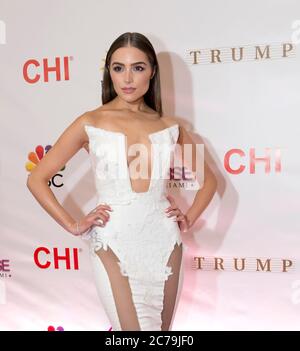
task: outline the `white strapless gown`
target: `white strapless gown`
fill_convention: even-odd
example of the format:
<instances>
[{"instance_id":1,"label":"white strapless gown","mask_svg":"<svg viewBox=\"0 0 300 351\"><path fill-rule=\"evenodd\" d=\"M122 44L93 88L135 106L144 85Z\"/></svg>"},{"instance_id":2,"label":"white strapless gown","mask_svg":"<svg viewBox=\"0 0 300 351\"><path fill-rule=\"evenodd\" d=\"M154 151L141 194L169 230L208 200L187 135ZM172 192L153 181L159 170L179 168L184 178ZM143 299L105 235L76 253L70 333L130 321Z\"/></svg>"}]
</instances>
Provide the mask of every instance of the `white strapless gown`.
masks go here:
<instances>
[{"instance_id":1,"label":"white strapless gown","mask_svg":"<svg viewBox=\"0 0 300 351\"><path fill-rule=\"evenodd\" d=\"M173 273L173 267L167 263L176 244L185 247L181 239L181 233L177 222L173 221L174 216L168 218L164 210L171 204L166 197L167 184L170 166L179 134L179 128L177 124L148 135L154 154L149 188L147 192L140 193L133 191L127 165L126 146L126 135L120 132L115 132L85 124L85 130L89 138L89 153L97 191L97 205L101 203L109 204L114 211L108 211L110 218L104 227L94 226L81 238L89 240L92 264L94 269L97 290L101 301L114 330L126 330L126 320L133 317L124 315L127 306L133 303L140 330L161 330L164 305L169 303L169 319L171 314L170 331L182 288L183 277L182 250L180 252L180 264L178 278L168 294L170 300L175 297L175 304L164 298L166 290L165 283ZM109 247L118 259L118 273L120 277L113 276L113 270L112 265L104 265L100 258L95 252L101 249L107 251ZM128 278L131 301L125 291L120 291L123 287L118 283L122 276Z\"/></svg>"}]
</instances>

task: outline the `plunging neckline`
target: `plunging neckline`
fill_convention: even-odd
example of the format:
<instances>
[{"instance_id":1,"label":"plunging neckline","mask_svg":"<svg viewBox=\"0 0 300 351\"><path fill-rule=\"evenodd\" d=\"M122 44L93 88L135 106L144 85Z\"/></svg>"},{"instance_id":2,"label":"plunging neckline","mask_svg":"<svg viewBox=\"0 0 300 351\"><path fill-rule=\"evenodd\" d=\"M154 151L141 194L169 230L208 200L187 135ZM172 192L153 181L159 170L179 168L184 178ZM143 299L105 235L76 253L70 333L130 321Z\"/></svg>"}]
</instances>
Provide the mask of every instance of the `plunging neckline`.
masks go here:
<instances>
[{"instance_id":1,"label":"plunging neckline","mask_svg":"<svg viewBox=\"0 0 300 351\"><path fill-rule=\"evenodd\" d=\"M127 179L130 192L136 195L145 195L150 193L152 188L154 171L156 164L156 158L153 158L153 163L152 160L153 155L151 151L151 174L149 183L148 188L146 191L140 192L133 191L131 179L129 171L129 166L127 160L126 139L127 141L128 136L127 134L119 131L113 131L89 125L84 125L90 127L97 130L98 129L101 131L108 133L116 134L117 135L122 136L123 140L124 150L123 156L124 154L124 161L126 169L126 177ZM168 131L172 128L178 128L179 126L177 123L173 125L162 129L155 132L149 133L146 136L150 142L150 148L152 152L153 147L152 137L155 135Z\"/></svg>"}]
</instances>

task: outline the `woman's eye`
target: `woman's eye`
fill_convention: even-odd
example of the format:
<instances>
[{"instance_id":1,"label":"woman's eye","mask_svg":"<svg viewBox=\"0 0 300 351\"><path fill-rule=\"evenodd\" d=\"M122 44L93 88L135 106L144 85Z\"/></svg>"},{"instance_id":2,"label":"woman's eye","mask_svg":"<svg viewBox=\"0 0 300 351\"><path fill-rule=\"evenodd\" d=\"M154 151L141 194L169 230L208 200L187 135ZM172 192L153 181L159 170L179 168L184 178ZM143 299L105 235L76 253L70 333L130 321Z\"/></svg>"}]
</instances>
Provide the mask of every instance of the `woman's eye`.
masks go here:
<instances>
[{"instance_id":1,"label":"woman's eye","mask_svg":"<svg viewBox=\"0 0 300 351\"><path fill-rule=\"evenodd\" d=\"M135 68L136 70L141 72L142 71L145 69L141 66L135 66ZM115 70L113 71L120 72L121 68L120 66L116 66L112 69Z\"/></svg>"},{"instance_id":2,"label":"woman's eye","mask_svg":"<svg viewBox=\"0 0 300 351\"><path fill-rule=\"evenodd\" d=\"M137 71L143 71L145 69L141 66L136 66L136 68L142 68Z\"/></svg>"}]
</instances>

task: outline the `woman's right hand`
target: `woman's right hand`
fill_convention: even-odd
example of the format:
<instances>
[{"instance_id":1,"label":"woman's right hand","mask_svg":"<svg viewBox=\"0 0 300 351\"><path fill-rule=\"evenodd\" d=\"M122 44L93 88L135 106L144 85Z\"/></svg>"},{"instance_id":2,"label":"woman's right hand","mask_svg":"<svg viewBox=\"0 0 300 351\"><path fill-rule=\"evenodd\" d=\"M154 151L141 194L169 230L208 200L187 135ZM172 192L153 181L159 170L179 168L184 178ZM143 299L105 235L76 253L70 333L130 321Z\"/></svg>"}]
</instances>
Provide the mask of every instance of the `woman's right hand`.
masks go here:
<instances>
[{"instance_id":1,"label":"woman's right hand","mask_svg":"<svg viewBox=\"0 0 300 351\"><path fill-rule=\"evenodd\" d=\"M70 231L72 235L78 236L83 234L90 229L91 226L96 225L101 227L105 226L110 217L109 213L105 211L113 211L111 207L109 205L105 204L100 204L94 209L81 219L73 224L71 229Z\"/></svg>"}]
</instances>

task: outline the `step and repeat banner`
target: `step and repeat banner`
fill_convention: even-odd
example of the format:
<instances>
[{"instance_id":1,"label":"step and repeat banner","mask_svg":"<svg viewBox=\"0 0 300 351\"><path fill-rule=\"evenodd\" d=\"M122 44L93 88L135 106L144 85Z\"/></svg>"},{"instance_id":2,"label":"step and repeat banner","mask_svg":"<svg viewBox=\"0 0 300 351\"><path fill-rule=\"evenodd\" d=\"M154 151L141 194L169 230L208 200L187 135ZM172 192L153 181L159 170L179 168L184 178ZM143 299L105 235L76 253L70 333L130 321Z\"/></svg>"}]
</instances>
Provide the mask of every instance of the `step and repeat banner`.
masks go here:
<instances>
[{"instance_id":1,"label":"step and repeat banner","mask_svg":"<svg viewBox=\"0 0 300 351\"><path fill-rule=\"evenodd\" d=\"M174 117L188 130L194 141L205 145L205 159L217 176L218 187L212 201L188 233L181 233L187 249L184 253L184 283L172 330L298 330L300 326L300 164L299 160L300 140L300 3L296 0L278 1L201 0L197 1L145 1L125 0L119 3L106 1L31 0L17 1L0 0L0 83L1 143L0 330L110 330L111 326L98 297L87 243L67 232L48 215L33 197L26 185L27 177L53 145L64 130L80 115L101 105L101 83L106 53L112 42L124 32L140 32L150 40L156 51L160 67L164 114ZM49 186L62 206L77 220L96 206L96 192L89 156L85 149L81 149L62 169L49 180ZM196 191L190 187L181 187L178 179L171 183L170 190L182 210L186 211L193 201Z\"/></svg>"}]
</instances>

